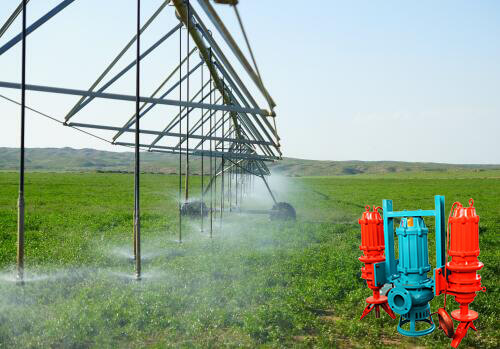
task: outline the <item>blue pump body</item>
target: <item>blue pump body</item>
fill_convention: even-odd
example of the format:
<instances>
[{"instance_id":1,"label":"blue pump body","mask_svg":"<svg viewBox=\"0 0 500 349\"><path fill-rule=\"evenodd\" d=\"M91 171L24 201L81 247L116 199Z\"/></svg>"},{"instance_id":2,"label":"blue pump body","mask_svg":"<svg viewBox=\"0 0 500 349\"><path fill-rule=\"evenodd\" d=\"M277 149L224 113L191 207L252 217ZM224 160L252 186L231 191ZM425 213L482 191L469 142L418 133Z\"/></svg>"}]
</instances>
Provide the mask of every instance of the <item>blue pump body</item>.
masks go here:
<instances>
[{"instance_id":1,"label":"blue pump body","mask_svg":"<svg viewBox=\"0 0 500 349\"><path fill-rule=\"evenodd\" d=\"M375 285L382 285L386 283L391 283L395 286L388 293L388 303L392 310L401 315L398 327L398 331L403 335L415 337L425 335L434 331L435 326L430 315L430 307L429 302L434 298L434 279L427 274L431 271L428 255L428 235L429 231L425 224L423 217L432 216L436 218L436 261L437 269L443 268L445 263L445 235L444 196L435 196L435 210L399 211L392 211L392 200L383 200L384 232L386 261L375 264ZM395 259L394 218L401 218L400 226L395 230L398 240L399 259ZM429 324L428 329L416 331L416 322L425 322ZM409 329L402 328L409 322Z\"/></svg>"}]
</instances>

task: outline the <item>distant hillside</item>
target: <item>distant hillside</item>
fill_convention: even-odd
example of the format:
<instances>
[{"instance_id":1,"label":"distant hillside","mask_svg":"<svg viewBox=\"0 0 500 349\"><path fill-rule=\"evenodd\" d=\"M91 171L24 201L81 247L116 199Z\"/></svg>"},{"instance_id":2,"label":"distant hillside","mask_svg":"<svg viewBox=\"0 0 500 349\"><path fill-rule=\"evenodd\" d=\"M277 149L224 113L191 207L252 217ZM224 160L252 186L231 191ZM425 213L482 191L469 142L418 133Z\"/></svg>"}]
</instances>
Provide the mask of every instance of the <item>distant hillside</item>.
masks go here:
<instances>
[{"instance_id":1,"label":"distant hillside","mask_svg":"<svg viewBox=\"0 0 500 349\"><path fill-rule=\"evenodd\" d=\"M26 150L26 169L33 171L124 171L128 172L133 171L134 152L113 152L90 149L56 148L31 148ZM146 172L177 173L178 160L178 156L171 154L149 153L141 153L141 158L142 170ZM0 170L14 170L18 168L19 164L19 150L14 148L0 148ZM193 171L199 170L199 166L193 161Z\"/></svg>"},{"instance_id":2,"label":"distant hillside","mask_svg":"<svg viewBox=\"0 0 500 349\"><path fill-rule=\"evenodd\" d=\"M272 172L288 176L327 176L371 174L427 173L432 174L436 173L483 172L500 171L500 165L459 165L428 163L418 163L383 161L368 162L364 161L326 161L306 160L290 158L284 158L284 160L269 164ZM89 149L55 148L34 148L26 150L26 167L28 171L68 171L89 172L102 171L129 172L133 171L133 164L134 154L130 152L112 152ZM146 172L178 174L178 156L171 154L149 153L141 153L141 161L142 171ZM19 159L19 150L15 148L0 148L0 171L14 171L18 169ZM199 158L190 162L193 173L199 173L201 169Z\"/></svg>"},{"instance_id":3,"label":"distant hillside","mask_svg":"<svg viewBox=\"0 0 500 349\"><path fill-rule=\"evenodd\" d=\"M308 160L287 158L272 165L272 171L275 173L282 173L289 176L327 176L373 174L373 175L382 174L410 174L414 173L445 174L451 174L456 175L471 172L484 172L499 171L497 175L500 177L500 165L463 165L432 163L406 162L390 161L328 161Z\"/></svg>"}]
</instances>

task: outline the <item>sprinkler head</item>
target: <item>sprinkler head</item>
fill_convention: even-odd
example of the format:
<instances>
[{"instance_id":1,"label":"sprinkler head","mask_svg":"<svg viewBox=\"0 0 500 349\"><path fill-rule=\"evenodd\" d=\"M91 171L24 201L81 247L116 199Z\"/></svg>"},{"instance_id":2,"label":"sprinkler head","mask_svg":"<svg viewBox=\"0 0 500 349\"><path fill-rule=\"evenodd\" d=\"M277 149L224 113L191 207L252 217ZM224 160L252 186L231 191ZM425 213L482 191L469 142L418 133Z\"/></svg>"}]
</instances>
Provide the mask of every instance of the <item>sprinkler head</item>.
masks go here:
<instances>
[{"instance_id":1,"label":"sprinkler head","mask_svg":"<svg viewBox=\"0 0 500 349\"><path fill-rule=\"evenodd\" d=\"M23 273L18 273L16 276L16 284L19 286L24 286L25 282L24 280L24 276Z\"/></svg>"}]
</instances>

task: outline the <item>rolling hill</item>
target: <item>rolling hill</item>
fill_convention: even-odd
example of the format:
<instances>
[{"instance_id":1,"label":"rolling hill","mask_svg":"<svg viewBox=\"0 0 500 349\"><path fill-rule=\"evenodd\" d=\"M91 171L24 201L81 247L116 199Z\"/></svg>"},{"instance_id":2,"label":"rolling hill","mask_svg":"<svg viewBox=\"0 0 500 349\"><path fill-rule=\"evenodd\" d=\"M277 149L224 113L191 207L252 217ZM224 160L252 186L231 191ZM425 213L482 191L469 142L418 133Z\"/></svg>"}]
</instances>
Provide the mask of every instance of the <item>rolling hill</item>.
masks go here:
<instances>
[{"instance_id":1,"label":"rolling hill","mask_svg":"<svg viewBox=\"0 0 500 349\"><path fill-rule=\"evenodd\" d=\"M500 176L500 165L463 165L385 161L323 161L285 158L281 161L270 164L271 172L287 176L320 176L397 174L426 173L430 175L436 174L491 173L492 171ZM26 152L26 167L27 171L82 172L133 172L133 164L134 154L130 152L113 152L90 149L56 148L29 148ZM141 164L143 172L173 174L178 173L179 156L171 154L149 153L141 153ZM19 150L15 148L0 148L0 171L17 171L19 162ZM193 174L199 173L201 168L199 158L191 162ZM208 161L204 164L208 170Z\"/></svg>"}]
</instances>

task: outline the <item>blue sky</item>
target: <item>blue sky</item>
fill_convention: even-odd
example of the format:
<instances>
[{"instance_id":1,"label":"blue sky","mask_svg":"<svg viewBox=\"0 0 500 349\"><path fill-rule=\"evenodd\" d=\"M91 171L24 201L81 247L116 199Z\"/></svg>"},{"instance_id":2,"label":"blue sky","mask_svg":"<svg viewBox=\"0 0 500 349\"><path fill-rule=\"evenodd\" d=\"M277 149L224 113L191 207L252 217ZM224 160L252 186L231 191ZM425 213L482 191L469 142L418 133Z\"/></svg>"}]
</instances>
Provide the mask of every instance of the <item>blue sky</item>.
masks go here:
<instances>
[{"instance_id":1,"label":"blue sky","mask_svg":"<svg viewBox=\"0 0 500 349\"><path fill-rule=\"evenodd\" d=\"M277 103L278 123L284 156L329 160L393 160L462 163L500 163L500 1L321 1L313 2L274 0L240 0L240 9L265 82ZM86 89L134 32L134 0L78 0L29 39L28 82ZM65 146L120 150L29 114L27 147ZM0 130L0 146L18 146L19 108L0 100L2 123ZM61 119L76 99L29 92L27 103ZM174 64L178 53L175 45L166 45L159 55L148 61L144 77L146 86L165 65ZM19 81L19 46L0 57L0 80ZM144 37L144 47L174 25L171 7ZM109 117L114 113L133 113L133 104L98 104L87 112ZM32 0L29 17L31 21L59 2L54 0ZM217 6L237 38L241 39L234 15L228 8ZM19 0L2 0L0 4L0 22L5 21ZM133 74L121 82L113 92L134 93ZM151 14L161 1L143 0L145 17ZM2 46L20 27L19 20L0 41ZM19 92L0 89L2 94L19 100Z\"/></svg>"}]
</instances>

